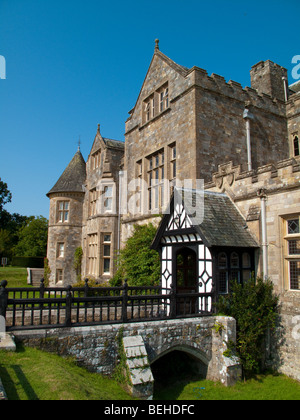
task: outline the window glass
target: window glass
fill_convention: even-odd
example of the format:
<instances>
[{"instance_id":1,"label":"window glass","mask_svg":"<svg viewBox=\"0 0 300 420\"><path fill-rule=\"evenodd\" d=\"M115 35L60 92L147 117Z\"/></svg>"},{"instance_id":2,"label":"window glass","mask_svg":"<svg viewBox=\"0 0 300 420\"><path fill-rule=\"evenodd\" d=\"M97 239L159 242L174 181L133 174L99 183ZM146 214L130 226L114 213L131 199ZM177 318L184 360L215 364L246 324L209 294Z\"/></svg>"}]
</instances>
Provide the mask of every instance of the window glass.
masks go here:
<instances>
[{"instance_id":1,"label":"window glass","mask_svg":"<svg viewBox=\"0 0 300 420\"><path fill-rule=\"evenodd\" d=\"M299 234L299 218L295 219L288 220L288 234Z\"/></svg>"},{"instance_id":2,"label":"window glass","mask_svg":"<svg viewBox=\"0 0 300 420\"><path fill-rule=\"evenodd\" d=\"M242 262L243 268L250 268L251 266L251 259L249 253L243 253L242 258Z\"/></svg>"},{"instance_id":3,"label":"window glass","mask_svg":"<svg viewBox=\"0 0 300 420\"><path fill-rule=\"evenodd\" d=\"M293 144L294 142L294 156L298 156L300 155L300 151L299 142L298 136L295 136L294 139Z\"/></svg>"},{"instance_id":4,"label":"window glass","mask_svg":"<svg viewBox=\"0 0 300 420\"><path fill-rule=\"evenodd\" d=\"M218 267L222 269L226 269L227 267L227 257L225 253L220 253L218 257Z\"/></svg>"},{"instance_id":5,"label":"window glass","mask_svg":"<svg viewBox=\"0 0 300 420\"><path fill-rule=\"evenodd\" d=\"M290 289L295 290L299 290L300 288L300 261L290 261L289 265L290 285Z\"/></svg>"},{"instance_id":6,"label":"window glass","mask_svg":"<svg viewBox=\"0 0 300 420\"><path fill-rule=\"evenodd\" d=\"M232 254L231 252L231 257L230 262L231 268L238 268L239 266L239 255L237 253L233 252Z\"/></svg>"}]
</instances>

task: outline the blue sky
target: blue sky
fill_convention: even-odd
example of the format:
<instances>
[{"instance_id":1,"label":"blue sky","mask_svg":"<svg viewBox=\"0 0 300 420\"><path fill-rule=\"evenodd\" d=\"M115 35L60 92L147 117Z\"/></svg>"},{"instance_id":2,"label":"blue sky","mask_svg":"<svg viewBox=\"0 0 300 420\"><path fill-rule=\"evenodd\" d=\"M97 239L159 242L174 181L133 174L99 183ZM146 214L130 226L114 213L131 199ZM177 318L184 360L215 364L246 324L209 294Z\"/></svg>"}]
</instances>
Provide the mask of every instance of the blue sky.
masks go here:
<instances>
[{"instance_id":1,"label":"blue sky","mask_svg":"<svg viewBox=\"0 0 300 420\"><path fill-rule=\"evenodd\" d=\"M26 215L41 215L48 217L49 201L45 194L51 189L77 150L77 144L80 135L82 155L87 159L99 122L103 137L124 140L125 123L130 109L134 106L153 54L155 38L160 38L160 50L178 63L187 67L197 66L206 69L209 74L215 73L240 83L245 87L250 85L250 68L258 62L269 59L287 68L289 72L289 83L296 82L291 78L293 56L300 54L299 30L300 0L272 1L222 1L136 0L127 1L77 0L0 0L0 54L6 59L6 79L0 79L0 178L6 182L13 195L13 202L6 206L6 210Z\"/></svg>"}]
</instances>

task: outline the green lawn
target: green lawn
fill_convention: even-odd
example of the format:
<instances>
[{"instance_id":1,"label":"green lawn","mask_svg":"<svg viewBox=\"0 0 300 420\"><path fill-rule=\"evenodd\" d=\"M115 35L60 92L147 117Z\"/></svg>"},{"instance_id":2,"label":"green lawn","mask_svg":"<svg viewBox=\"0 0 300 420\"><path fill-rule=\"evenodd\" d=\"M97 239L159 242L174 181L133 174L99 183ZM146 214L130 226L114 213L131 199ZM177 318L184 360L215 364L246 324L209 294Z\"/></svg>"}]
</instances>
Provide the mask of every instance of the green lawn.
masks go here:
<instances>
[{"instance_id":1,"label":"green lawn","mask_svg":"<svg viewBox=\"0 0 300 420\"><path fill-rule=\"evenodd\" d=\"M206 380L190 382L179 382L160 389L155 394L155 398L163 400L251 400L300 400L300 383L283 375L260 375L253 379L244 382L240 382L232 387L226 387L221 384Z\"/></svg>"},{"instance_id":2,"label":"green lawn","mask_svg":"<svg viewBox=\"0 0 300 420\"><path fill-rule=\"evenodd\" d=\"M9 266L7 267L0 267L0 283L3 279L8 281L8 286L6 287L28 287L27 282L27 270L26 268L14 267Z\"/></svg>"}]
</instances>

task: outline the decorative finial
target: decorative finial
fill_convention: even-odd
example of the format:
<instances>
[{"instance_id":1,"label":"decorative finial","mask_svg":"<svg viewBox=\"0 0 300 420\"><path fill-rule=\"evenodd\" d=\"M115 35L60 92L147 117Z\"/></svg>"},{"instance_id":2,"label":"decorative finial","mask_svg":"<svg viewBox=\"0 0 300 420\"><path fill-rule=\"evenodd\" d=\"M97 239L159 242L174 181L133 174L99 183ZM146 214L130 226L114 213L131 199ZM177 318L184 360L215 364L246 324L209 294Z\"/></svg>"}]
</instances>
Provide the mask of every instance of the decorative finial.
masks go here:
<instances>
[{"instance_id":1,"label":"decorative finial","mask_svg":"<svg viewBox=\"0 0 300 420\"><path fill-rule=\"evenodd\" d=\"M100 135L100 124L98 124L98 128L97 131Z\"/></svg>"},{"instance_id":2,"label":"decorative finial","mask_svg":"<svg viewBox=\"0 0 300 420\"><path fill-rule=\"evenodd\" d=\"M80 147L81 143L80 137L79 135L78 146L78 151L80 151Z\"/></svg>"},{"instance_id":3,"label":"decorative finial","mask_svg":"<svg viewBox=\"0 0 300 420\"><path fill-rule=\"evenodd\" d=\"M159 51L159 39L155 39L155 51Z\"/></svg>"}]
</instances>

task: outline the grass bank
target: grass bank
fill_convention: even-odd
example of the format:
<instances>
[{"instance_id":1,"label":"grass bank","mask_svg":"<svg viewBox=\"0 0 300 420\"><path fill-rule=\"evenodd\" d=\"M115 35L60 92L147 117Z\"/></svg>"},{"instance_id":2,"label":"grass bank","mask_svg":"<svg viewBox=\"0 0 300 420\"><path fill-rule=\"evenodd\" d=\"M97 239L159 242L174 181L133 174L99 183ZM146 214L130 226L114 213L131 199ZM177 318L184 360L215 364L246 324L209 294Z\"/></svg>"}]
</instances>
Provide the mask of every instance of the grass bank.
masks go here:
<instances>
[{"instance_id":1,"label":"grass bank","mask_svg":"<svg viewBox=\"0 0 300 420\"><path fill-rule=\"evenodd\" d=\"M26 348L19 345L16 353L0 351L0 376L9 400L127 400L131 398L122 388L119 384L112 380L105 378L98 374L89 372L85 369L76 365L72 358L65 358L36 349L32 348Z\"/></svg>"},{"instance_id":2,"label":"grass bank","mask_svg":"<svg viewBox=\"0 0 300 420\"><path fill-rule=\"evenodd\" d=\"M77 366L73 359L65 358L36 349L24 347L19 345L16 353L9 353L0 351L0 376L9 399L14 400L128 400L132 399L117 382L111 379L105 378L98 374L89 372L82 367ZM227 388L218 383L205 380L175 380L168 384L164 384L156 387L154 399L159 400L270 400L300 400L300 383L283 375L261 375L246 382L241 382L232 387Z\"/></svg>"}]
</instances>

